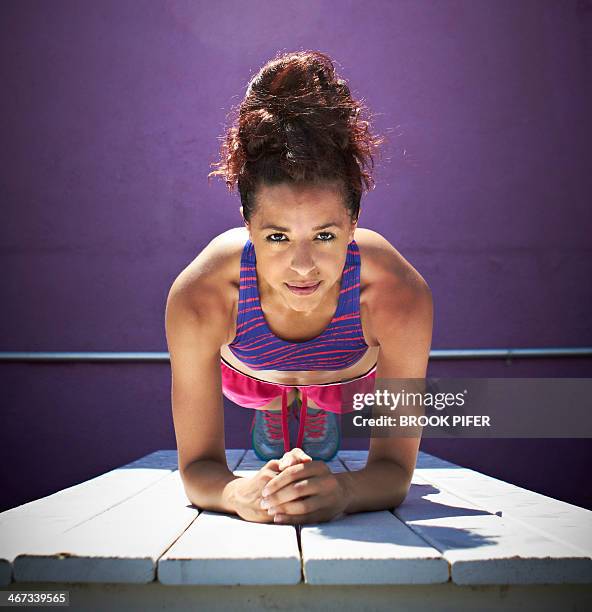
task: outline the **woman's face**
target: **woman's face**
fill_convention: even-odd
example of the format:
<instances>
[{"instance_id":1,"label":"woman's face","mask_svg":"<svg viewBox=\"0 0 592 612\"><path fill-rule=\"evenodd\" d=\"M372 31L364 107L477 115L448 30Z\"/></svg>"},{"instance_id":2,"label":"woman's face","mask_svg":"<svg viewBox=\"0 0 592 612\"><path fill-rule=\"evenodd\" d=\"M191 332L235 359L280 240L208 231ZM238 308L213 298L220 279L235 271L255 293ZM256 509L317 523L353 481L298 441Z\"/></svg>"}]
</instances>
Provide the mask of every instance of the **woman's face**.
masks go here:
<instances>
[{"instance_id":1,"label":"woman's face","mask_svg":"<svg viewBox=\"0 0 592 612\"><path fill-rule=\"evenodd\" d=\"M337 185L329 183L323 186L308 185L304 186L285 183L271 186L263 185L258 188L256 195L256 207L247 226L255 250L260 291L293 310L305 313L315 310L327 296L337 296L347 252L347 245L352 241L357 222L352 223L341 192Z\"/></svg>"}]
</instances>

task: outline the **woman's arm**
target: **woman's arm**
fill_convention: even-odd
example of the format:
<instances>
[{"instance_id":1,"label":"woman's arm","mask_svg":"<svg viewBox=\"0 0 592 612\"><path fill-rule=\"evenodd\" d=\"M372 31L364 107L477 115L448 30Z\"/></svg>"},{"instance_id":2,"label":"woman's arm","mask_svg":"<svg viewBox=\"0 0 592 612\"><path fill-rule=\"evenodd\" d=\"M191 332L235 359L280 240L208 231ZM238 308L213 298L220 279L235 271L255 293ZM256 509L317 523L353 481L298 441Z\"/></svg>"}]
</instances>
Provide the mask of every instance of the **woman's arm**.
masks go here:
<instances>
[{"instance_id":1,"label":"woman's arm","mask_svg":"<svg viewBox=\"0 0 592 612\"><path fill-rule=\"evenodd\" d=\"M219 273L215 283L205 274L189 279L182 273L172 286L167 300L166 313L166 332L172 371L172 407L180 474L188 499L199 508L221 512L237 514L248 520L269 523L272 519L260 508L261 490L270 479L278 473L277 462L270 462L250 478L237 478L228 468L225 456L223 403L221 385L220 348L226 340L229 313L226 307Z\"/></svg>"},{"instance_id":2,"label":"woman's arm","mask_svg":"<svg viewBox=\"0 0 592 612\"><path fill-rule=\"evenodd\" d=\"M197 506L227 512L233 511L229 498L230 489L226 486L236 478L227 468L224 444L224 431L219 349L224 340L223 302L218 289L209 285L206 278L189 279L182 273L172 286L168 296L166 308L166 332L172 370L172 409L178 453L179 470L189 500Z\"/></svg>"},{"instance_id":3,"label":"woman's arm","mask_svg":"<svg viewBox=\"0 0 592 612\"><path fill-rule=\"evenodd\" d=\"M425 379L432 337L433 315L433 303L430 289L422 278L418 277L402 292L401 287L386 287L375 304L372 319L372 327L380 345L376 377L377 381L392 379ZM415 437L399 435L371 438L367 464L362 470L340 473L335 476L345 489L348 502L346 508L347 513L398 507L403 502L409 490L416 462L421 436Z\"/></svg>"}]
</instances>

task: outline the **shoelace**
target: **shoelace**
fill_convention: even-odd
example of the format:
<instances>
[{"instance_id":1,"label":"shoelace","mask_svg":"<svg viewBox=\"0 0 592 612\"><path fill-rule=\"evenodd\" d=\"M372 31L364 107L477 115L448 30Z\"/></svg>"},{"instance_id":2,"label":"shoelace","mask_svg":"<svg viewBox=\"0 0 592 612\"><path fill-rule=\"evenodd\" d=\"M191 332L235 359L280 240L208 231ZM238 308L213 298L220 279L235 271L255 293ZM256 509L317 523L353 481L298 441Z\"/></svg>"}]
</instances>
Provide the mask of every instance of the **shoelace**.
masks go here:
<instances>
[{"instance_id":1,"label":"shoelace","mask_svg":"<svg viewBox=\"0 0 592 612\"><path fill-rule=\"evenodd\" d=\"M266 432L271 440L276 440L283 438L282 421L282 414L278 411L266 410L262 412L265 422L265 426Z\"/></svg>"},{"instance_id":2,"label":"shoelace","mask_svg":"<svg viewBox=\"0 0 592 612\"><path fill-rule=\"evenodd\" d=\"M327 413L323 410L319 410L317 414L307 414L307 421L304 434L305 438L322 438L326 431Z\"/></svg>"}]
</instances>

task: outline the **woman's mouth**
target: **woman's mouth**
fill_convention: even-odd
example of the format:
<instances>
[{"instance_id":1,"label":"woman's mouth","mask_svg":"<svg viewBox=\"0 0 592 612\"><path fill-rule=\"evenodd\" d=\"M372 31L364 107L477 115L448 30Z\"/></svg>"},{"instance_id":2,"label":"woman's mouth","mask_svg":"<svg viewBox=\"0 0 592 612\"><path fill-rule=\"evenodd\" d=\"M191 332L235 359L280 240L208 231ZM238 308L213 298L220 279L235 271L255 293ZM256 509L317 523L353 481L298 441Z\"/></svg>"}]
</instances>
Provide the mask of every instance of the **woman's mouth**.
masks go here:
<instances>
[{"instance_id":1,"label":"woman's mouth","mask_svg":"<svg viewBox=\"0 0 592 612\"><path fill-rule=\"evenodd\" d=\"M293 293L297 295L304 296L309 295L315 292L318 288L320 284L320 281L313 285L304 286L292 285L285 283L289 290Z\"/></svg>"}]
</instances>

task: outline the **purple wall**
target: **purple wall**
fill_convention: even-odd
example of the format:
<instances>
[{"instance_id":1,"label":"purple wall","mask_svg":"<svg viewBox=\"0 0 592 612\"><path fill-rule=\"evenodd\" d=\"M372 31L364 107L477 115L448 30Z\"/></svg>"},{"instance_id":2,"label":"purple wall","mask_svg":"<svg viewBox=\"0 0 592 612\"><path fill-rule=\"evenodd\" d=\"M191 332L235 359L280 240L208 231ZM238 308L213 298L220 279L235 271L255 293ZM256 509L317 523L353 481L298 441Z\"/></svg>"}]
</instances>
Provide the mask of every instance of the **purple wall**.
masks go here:
<instances>
[{"instance_id":1,"label":"purple wall","mask_svg":"<svg viewBox=\"0 0 592 612\"><path fill-rule=\"evenodd\" d=\"M250 76L277 51L312 48L330 53L354 90L377 115L376 128L391 138L376 176L377 189L364 198L361 225L381 231L429 282L435 300L433 348L592 346L590 237L592 228L590 154L591 130L592 3L581 0L402 1L289 3L285 2L94 1L5 1L0 4L1 135L0 169L2 284L1 351L165 351L164 306L171 282L216 233L240 224L238 195L229 196L222 182L206 183L230 106L239 102ZM170 407L170 371L159 364L0 364L2 395L1 465L12 469L2 484L0 511L79 482L155 449L176 447ZM578 483L592 459L589 440L423 440L422 449L589 508L592 498ZM554 361L431 363L429 374L443 376L591 376L592 360L571 359ZM227 444L245 446L251 414L227 403Z\"/></svg>"}]
</instances>

